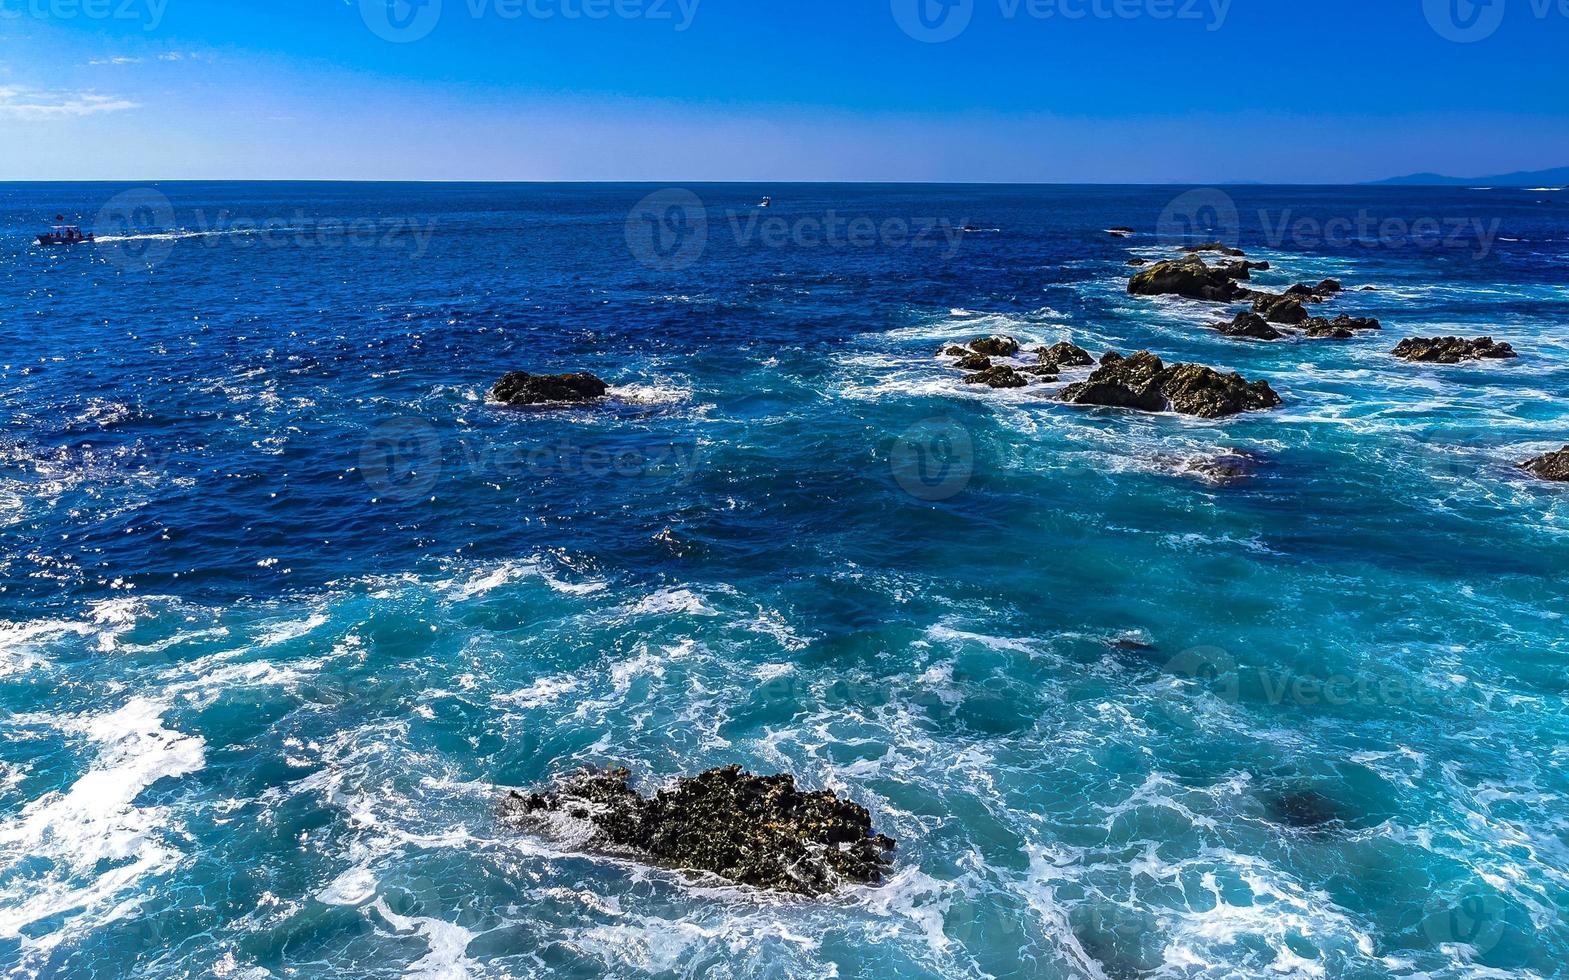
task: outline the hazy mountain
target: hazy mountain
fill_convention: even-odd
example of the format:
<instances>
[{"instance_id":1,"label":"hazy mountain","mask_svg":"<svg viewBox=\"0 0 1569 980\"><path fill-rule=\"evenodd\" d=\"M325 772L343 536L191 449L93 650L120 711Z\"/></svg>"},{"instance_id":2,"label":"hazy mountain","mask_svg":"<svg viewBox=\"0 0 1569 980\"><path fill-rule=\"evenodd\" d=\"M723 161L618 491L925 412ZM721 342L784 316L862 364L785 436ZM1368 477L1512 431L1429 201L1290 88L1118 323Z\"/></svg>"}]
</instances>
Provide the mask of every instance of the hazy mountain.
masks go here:
<instances>
[{"instance_id":1,"label":"hazy mountain","mask_svg":"<svg viewBox=\"0 0 1569 980\"><path fill-rule=\"evenodd\" d=\"M1520 187L1561 187L1569 185L1569 167L1546 170L1521 172L1483 177L1460 178L1431 173L1424 173L1392 178L1374 183L1385 185L1430 186Z\"/></svg>"}]
</instances>

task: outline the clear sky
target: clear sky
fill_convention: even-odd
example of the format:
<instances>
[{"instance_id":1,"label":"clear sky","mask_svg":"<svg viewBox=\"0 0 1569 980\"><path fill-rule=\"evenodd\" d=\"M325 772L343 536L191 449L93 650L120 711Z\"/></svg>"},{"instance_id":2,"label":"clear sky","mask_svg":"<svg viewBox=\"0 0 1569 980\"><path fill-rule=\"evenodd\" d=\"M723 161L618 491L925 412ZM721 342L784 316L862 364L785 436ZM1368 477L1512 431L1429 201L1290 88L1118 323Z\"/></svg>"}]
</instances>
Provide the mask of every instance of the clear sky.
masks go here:
<instances>
[{"instance_id":1,"label":"clear sky","mask_svg":"<svg viewBox=\"0 0 1569 980\"><path fill-rule=\"evenodd\" d=\"M1569 0L726 0L416 0L266 0L0 0L0 179L290 178L295 179L1174 181L1350 182L1429 170L1466 176L1569 165Z\"/></svg>"}]
</instances>

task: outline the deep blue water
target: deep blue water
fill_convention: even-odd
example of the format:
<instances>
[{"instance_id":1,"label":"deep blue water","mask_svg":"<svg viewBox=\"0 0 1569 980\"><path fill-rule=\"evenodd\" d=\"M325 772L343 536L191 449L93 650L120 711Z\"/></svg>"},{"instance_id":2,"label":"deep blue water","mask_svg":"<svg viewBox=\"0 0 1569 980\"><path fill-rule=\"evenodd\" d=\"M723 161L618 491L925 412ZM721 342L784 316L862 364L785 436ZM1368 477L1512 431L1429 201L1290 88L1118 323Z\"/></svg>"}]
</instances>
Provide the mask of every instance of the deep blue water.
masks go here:
<instances>
[{"instance_id":1,"label":"deep blue water","mask_svg":"<svg viewBox=\"0 0 1569 980\"><path fill-rule=\"evenodd\" d=\"M1569 441L1569 196L1539 191L1240 187L1186 198L1169 188L697 185L642 205L648 185L0 185L0 967L13 976L1469 977L1562 975L1569 948L1569 820L1565 714L1569 495L1513 466ZM585 764L626 764L644 786L731 762L852 794L901 845L890 882L821 901L779 899L569 850L497 826L497 797ZM1272 382L1283 408L1218 422L1064 407L1047 384L1007 393L963 386L937 348L992 333L1201 362ZM1209 330L1216 306L1127 296L1128 259L1169 256L1188 215L1274 264L1263 289L1339 276L1350 290L1325 309L1380 317L1386 330L1351 341L1235 342ZM609 405L522 413L486 404L488 386L511 369L595 372L617 387ZM1464 333L1512 342L1521 359L1441 368L1389 357L1402 336ZM1252 479L1224 487L1194 478L1191 463L1235 448L1260 458ZM60 212L104 233L97 245L45 251L31 237Z\"/></svg>"}]
</instances>

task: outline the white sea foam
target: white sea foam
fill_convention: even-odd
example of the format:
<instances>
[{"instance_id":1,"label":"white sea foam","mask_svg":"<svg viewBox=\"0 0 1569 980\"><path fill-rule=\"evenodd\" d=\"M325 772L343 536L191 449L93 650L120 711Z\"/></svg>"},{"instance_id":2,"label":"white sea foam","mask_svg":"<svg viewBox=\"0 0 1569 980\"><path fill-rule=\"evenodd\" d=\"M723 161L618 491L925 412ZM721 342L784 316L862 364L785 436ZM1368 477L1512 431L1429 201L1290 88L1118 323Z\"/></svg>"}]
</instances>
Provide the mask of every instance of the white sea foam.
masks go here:
<instances>
[{"instance_id":1,"label":"white sea foam","mask_svg":"<svg viewBox=\"0 0 1569 980\"><path fill-rule=\"evenodd\" d=\"M317 900L325 904L339 906L356 906L363 905L375 896L378 884L375 874L368 868L358 867L346 871L316 895Z\"/></svg>"},{"instance_id":2,"label":"white sea foam","mask_svg":"<svg viewBox=\"0 0 1569 980\"><path fill-rule=\"evenodd\" d=\"M131 890L145 878L171 871L183 857L170 836L171 813L167 807L137 807L135 801L149 786L199 771L205 764L205 742L200 738L163 728L164 704L140 697L107 714L58 719L59 726L69 734L84 738L98 753L86 772L66 791L49 793L28 804L18 816L0 825L0 870L12 869L23 860L48 862L47 872L13 879L0 896L0 937L21 941L24 949L45 951L71 936L130 914L136 906ZM31 924L58 916L62 923L40 937L24 932Z\"/></svg>"},{"instance_id":3,"label":"white sea foam","mask_svg":"<svg viewBox=\"0 0 1569 980\"><path fill-rule=\"evenodd\" d=\"M476 934L455 924L429 917L405 917L393 913L384 900L378 900L373 908L399 934L413 933L424 939L428 947L427 954L411 964L404 973L405 980L467 980L479 966L465 955Z\"/></svg>"}]
</instances>

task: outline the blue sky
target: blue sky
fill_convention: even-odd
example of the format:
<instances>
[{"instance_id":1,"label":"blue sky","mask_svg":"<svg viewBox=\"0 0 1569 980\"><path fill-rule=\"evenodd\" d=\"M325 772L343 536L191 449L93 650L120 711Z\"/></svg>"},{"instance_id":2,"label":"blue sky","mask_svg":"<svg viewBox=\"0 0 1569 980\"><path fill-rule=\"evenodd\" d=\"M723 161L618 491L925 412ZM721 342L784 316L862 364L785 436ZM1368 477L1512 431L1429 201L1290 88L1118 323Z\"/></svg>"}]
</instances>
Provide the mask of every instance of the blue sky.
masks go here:
<instances>
[{"instance_id":1,"label":"blue sky","mask_svg":"<svg viewBox=\"0 0 1569 980\"><path fill-rule=\"evenodd\" d=\"M1569 165L1569 0L1314 0L728 0L422 0L423 9L384 0L0 0L0 179L272 178L629 180L1354 181L1427 170L1468 175Z\"/></svg>"}]
</instances>

